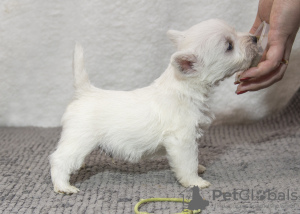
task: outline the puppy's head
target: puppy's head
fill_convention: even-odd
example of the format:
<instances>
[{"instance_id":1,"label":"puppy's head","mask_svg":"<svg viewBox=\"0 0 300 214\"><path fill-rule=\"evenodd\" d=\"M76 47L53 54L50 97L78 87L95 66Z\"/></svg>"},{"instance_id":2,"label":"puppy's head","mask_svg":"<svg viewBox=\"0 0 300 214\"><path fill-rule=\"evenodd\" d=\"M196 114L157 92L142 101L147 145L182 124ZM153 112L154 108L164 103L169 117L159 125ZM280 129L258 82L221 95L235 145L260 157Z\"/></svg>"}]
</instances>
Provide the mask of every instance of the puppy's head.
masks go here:
<instances>
[{"instance_id":1,"label":"puppy's head","mask_svg":"<svg viewBox=\"0 0 300 214\"><path fill-rule=\"evenodd\" d=\"M172 30L168 31L168 36L175 45L178 50L172 56L171 63L175 70L175 74L178 79L189 80L195 82L203 81L211 84L215 84L226 77L230 76L236 72L245 70L252 66L258 54L258 50L256 37L252 36L247 33L236 32L235 29L220 20L213 19L206 21L200 23L183 32Z\"/></svg>"}]
</instances>

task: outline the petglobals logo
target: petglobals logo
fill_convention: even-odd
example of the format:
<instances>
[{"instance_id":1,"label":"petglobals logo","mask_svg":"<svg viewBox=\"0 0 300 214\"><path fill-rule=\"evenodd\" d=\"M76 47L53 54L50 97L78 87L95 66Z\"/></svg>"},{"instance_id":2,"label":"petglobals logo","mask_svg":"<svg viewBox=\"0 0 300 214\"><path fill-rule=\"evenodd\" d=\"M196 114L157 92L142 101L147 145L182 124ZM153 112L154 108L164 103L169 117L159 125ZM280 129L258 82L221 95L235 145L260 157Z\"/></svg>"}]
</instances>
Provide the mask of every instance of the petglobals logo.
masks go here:
<instances>
[{"instance_id":1,"label":"petglobals logo","mask_svg":"<svg viewBox=\"0 0 300 214\"><path fill-rule=\"evenodd\" d=\"M200 210L198 211L204 210L209 205L209 201L205 200L200 194L200 190L198 186L192 186L194 187L189 187L187 188L182 192L180 194L183 198L183 207L182 209L184 213L186 210L195 211ZM184 200L185 198L187 199L191 199L187 206L184 204ZM195 213L199 213L197 212L192 212ZM192 194L189 193L193 192L192 193Z\"/></svg>"},{"instance_id":2,"label":"petglobals logo","mask_svg":"<svg viewBox=\"0 0 300 214\"><path fill-rule=\"evenodd\" d=\"M272 201L282 201L286 200L291 201L295 201L300 200L300 195L299 193L294 191L290 191L289 189L282 191L277 191L273 189L260 190L246 189L234 189L233 191L229 191L225 192L220 190L213 190L212 193L212 200L227 201L235 201L239 200L244 201L250 201L248 200L255 201L261 201L265 200Z\"/></svg>"}]
</instances>

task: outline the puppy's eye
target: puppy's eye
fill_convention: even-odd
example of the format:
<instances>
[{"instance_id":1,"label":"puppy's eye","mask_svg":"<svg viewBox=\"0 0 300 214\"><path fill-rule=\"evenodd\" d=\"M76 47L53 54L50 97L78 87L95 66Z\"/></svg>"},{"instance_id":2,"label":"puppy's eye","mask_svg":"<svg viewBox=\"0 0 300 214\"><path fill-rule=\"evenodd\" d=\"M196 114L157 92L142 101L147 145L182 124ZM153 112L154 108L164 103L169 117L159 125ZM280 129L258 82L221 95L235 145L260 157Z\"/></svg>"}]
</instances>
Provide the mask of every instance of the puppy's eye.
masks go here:
<instances>
[{"instance_id":1,"label":"puppy's eye","mask_svg":"<svg viewBox=\"0 0 300 214\"><path fill-rule=\"evenodd\" d=\"M227 51L231 51L233 48L232 42L229 42L228 44Z\"/></svg>"}]
</instances>

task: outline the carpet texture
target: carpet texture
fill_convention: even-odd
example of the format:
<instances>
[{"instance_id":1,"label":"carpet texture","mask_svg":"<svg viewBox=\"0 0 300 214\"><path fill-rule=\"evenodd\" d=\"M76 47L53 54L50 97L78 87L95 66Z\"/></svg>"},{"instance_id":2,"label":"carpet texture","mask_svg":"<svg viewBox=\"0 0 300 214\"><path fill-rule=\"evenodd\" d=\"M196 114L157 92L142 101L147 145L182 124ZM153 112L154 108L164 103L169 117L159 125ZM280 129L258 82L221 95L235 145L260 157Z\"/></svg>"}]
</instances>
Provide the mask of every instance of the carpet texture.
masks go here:
<instances>
[{"instance_id":1,"label":"carpet texture","mask_svg":"<svg viewBox=\"0 0 300 214\"><path fill-rule=\"evenodd\" d=\"M78 194L70 195L62 195L54 193L51 181L48 156L54 150L60 134L61 128L38 128L34 127L18 128L1 127L0 132L0 213L107 213L128 214L133 213L134 205L141 199L156 197L180 197L191 198L191 190L183 187L177 182L165 158L144 161L137 164L132 164L120 161L113 162L111 158L97 150L87 157L85 167L71 177L71 182L81 190ZM210 203L201 213L228 213L232 214L251 213L300 213L300 91L298 91L288 106L282 111L258 122L244 125L224 125L211 127L199 142L199 162L207 167L207 171L203 174L203 178L211 182L212 186L206 189L200 190L200 195ZM177 213L182 211L182 204L173 202L156 202L143 205L140 210L155 213Z\"/></svg>"}]
</instances>

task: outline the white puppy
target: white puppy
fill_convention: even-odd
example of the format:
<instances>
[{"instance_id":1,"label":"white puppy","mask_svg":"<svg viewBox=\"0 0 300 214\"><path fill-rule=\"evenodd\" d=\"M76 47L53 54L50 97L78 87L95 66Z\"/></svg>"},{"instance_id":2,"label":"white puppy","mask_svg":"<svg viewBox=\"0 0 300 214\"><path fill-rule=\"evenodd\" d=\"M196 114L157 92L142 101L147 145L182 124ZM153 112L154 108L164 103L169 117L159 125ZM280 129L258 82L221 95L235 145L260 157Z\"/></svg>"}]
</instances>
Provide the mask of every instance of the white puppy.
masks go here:
<instances>
[{"instance_id":1,"label":"white puppy","mask_svg":"<svg viewBox=\"0 0 300 214\"><path fill-rule=\"evenodd\" d=\"M172 56L169 65L164 73L148 87L129 91L111 91L99 89L91 85L84 68L83 51L80 46L76 45L74 57L75 94L74 99L69 105L62 119L63 129L56 151L50 156L51 174L55 192L66 193L75 193L79 191L76 187L70 185L69 180L71 173L79 169L87 155L94 149L99 146L114 157L132 162L136 162L143 158L150 157L157 154L166 154L170 165L180 183L184 186L198 185L201 189L211 184L198 176L198 169L203 171L206 167L198 166L198 147L196 139L203 135L203 130L211 124L213 117L207 105L207 101L213 86L223 79L239 71L248 69L257 55L257 49L256 38L245 33L238 33L231 27L219 20L208 20L194 26L187 30L182 32L171 30L167 33L178 49Z\"/></svg>"}]
</instances>

